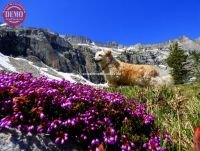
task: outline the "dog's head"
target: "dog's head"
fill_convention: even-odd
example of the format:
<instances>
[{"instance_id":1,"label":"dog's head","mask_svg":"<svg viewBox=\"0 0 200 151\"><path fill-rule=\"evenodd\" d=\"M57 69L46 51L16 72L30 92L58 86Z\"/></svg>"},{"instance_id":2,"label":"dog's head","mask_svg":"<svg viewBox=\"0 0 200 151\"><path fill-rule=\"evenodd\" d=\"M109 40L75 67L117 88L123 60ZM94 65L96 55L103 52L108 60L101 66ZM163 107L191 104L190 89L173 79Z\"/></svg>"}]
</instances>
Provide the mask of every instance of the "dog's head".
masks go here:
<instances>
[{"instance_id":1,"label":"dog's head","mask_svg":"<svg viewBox=\"0 0 200 151\"><path fill-rule=\"evenodd\" d=\"M96 52L95 57L96 58L94 58L96 63L101 63L99 64L106 63L107 63L109 59L112 55L111 51L109 50L103 50Z\"/></svg>"}]
</instances>

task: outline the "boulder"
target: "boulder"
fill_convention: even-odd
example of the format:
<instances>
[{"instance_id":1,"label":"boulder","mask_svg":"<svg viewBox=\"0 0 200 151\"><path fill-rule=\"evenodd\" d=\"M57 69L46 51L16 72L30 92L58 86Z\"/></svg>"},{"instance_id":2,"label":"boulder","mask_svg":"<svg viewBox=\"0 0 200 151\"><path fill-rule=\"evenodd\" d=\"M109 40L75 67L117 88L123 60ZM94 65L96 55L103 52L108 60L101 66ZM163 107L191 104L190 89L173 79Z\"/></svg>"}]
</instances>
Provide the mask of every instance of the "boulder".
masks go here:
<instances>
[{"instance_id":1,"label":"boulder","mask_svg":"<svg viewBox=\"0 0 200 151\"><path fill-rule=\"evenodd\" d=\"M34 135L30 133L27 134L20 131L14 128L7 128L9 127L0 129L0 150L3 151L81 151L82 149L77 146L79 145L74 145L73 143L69 143L63 146L56 145L49 137L49 136L44 134Z\"/></svg>"}]
</instances>

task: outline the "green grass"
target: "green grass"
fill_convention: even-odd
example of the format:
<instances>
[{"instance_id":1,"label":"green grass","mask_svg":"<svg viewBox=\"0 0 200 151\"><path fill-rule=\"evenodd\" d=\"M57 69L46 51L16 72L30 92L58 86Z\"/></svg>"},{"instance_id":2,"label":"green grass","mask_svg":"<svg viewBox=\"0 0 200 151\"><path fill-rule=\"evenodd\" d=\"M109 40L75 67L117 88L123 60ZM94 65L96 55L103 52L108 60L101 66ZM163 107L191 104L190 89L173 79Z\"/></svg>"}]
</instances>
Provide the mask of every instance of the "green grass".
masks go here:
<instances>
[{"instance_id":1,"label":"green grass","mask_svg":"<svg viewBox=\"0 0 200 151\"><path fill-rule=\"evenodd\" d=\"M193 150L193 138L194 128L200 125L200 82L190 84L178 85L169 87L153 88L149 88L131 87L109 88L108 90L112 92L119 92L123 94L127 97L136 99L142 102L147 103L148 112L153 114L157 116L156 123L162 130L166 129L170 134L173 140L174 144L174 150L182 151L188 151Z\"/></svg>"}]
</instances>

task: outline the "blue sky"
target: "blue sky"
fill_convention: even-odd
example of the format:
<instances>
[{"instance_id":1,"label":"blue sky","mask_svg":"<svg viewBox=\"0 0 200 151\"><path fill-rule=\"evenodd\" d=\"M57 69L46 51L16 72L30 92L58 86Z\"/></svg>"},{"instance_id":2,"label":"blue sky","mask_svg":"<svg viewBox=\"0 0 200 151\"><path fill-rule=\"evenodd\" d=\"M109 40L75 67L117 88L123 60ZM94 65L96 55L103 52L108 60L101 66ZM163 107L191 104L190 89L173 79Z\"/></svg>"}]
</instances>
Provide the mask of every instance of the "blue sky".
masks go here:
<instances>
[{"instance_id":1,"label":"blue sky","mask_svg":"<svg viewBox=\"0 0 200 151\"><path fill-rule=\"evenodd\" d=\"M123 44L128 45L134 44L139 42L142 43L156 43L179 37L183 35L189 36L191 38L195 38L200 37L200 0L55 0L17 0L20 2L26 7L27 17L22 26L43 27L62 34L70 33L70 34L87 36L88 37L95 41L107 42L108 41L116 41ZM10 0L0 0L0 8L1 12L6 3L10 2ZM2 23L2 18L1 16L0 21Z\"/></svg>"}]
</instances>

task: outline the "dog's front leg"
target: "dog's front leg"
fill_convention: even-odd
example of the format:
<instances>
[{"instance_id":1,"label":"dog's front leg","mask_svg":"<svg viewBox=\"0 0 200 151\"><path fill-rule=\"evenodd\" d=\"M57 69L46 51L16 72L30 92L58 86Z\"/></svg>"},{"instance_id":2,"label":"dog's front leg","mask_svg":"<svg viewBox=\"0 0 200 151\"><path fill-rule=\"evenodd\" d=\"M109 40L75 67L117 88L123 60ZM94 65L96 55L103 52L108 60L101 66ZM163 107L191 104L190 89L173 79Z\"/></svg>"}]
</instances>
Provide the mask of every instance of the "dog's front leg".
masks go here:
<instances>
[{"instance_id":1,"label":"dog's front leg","mask_svg":"<svg viewBox=\"0 0 200 151\"><path fill-rule=\"evenodd\" d=\"M111 87L118 87L118 84L114 82L108 82L108 86Z\"/></svg>"}]
</instances>

